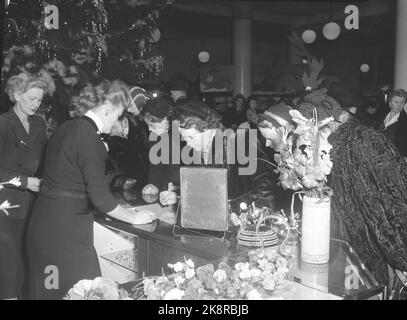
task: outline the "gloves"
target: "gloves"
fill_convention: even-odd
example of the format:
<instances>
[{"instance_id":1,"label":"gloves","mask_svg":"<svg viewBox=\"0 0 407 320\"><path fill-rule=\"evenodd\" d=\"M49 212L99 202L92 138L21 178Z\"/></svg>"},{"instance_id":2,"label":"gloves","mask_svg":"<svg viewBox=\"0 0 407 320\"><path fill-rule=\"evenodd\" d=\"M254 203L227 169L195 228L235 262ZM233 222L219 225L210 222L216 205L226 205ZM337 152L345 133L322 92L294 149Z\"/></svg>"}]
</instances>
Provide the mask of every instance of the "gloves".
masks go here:
<instances>
[{"instance_id":1,"label":"gloves","mask_svg":"<svg viewBox=\"0 0 407 320\"><path fill-rule=\"evenodd\" d=\"M164 206L177 204L177 195L175 191L176 189L171 182L168 185L168 190L166 191L161 192L159 196L160 200L160 203Z\"/></svg>"},{"instance_id":2,"label":"gloves","mask_svg":"<svg viewBox=\"0 0 407 320\"><path fill-rule=\"evenodd\" d=\"M157 201L158 199L158 197L159 191L157 187L151 184L149 184L143 188L142 193L142 197L145 202L149 203L153 203Z\"/></svg>"},{"instance_id":3,"label":"gloves","mask_svg":"<svg viewBox=\"0 0 407 320\"><path fill-rule=\"evenodd\" d=\"M153 211L145 210L141 210L143 211L135 211L134 214L132 222L133 225L143 224L147 224L153 222L156 218L155 213L151 212Z\"/></svg>"}]
</instances>

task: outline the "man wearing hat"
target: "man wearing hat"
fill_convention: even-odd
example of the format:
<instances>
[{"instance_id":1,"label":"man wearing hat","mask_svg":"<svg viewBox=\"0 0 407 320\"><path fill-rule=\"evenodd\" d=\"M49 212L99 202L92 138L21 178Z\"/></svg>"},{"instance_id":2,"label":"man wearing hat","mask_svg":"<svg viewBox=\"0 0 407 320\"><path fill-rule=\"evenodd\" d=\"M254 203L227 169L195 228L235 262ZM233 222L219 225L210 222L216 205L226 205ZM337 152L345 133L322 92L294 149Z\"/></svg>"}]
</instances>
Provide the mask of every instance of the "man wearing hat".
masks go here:
<instances>
[{"instance_id":1,"label":"man wearing hat","mask_svg":"<svg viewBox=\"0 0 407 320\"><path fill-rule=\"evenodd\" d=\"M330 124L332 132L328 140L332 146L331 156L333 161L333 166L327 183L333 189L331 235L349 241L361 259L380 284L388 286L390 293L394 288L392 278L397 279L393 274L407 271L407 209L407 164L392 143L381 133L360 124L358 120L341 107L332 97L327 96L325 90L317 90L306 96L303 102L299 104L298 109L305 117L312 118L314 107L317 111L319 121L331 116L336 120Z\"/></svg>"},{"instance_id":2,"label":"man wearing hat","mask_svg":"<svg viewBox=\"0 0 407 320\"><path fill-rule=\"evenodd\" d=\"M175 106L179 106L178 105L187 103L190 99L187 95L186 91L188 86L187 79L181 74L177 74L176 76L171 79L170 86L170 91L171 97L173 100Z\"/></svg>"}]
</instances>

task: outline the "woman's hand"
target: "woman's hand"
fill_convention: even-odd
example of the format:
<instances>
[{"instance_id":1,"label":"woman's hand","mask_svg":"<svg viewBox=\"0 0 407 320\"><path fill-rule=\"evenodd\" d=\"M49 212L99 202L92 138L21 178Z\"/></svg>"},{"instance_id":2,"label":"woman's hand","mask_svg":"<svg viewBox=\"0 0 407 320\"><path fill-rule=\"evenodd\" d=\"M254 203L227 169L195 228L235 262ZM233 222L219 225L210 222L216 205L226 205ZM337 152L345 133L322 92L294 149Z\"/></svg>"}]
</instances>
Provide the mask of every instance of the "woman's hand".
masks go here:
<instances>
[{"instance_id":1,"label":"woman's hand","mask_svg":"<svg viewBox=\"0 0 407 320\"><path fill-rule=\"evenodd\" d=\"M28 189L34 192L39 192L42 180L34 177L28 177L27 180L27 189Z\"/></svg>"},{"instance_id":2,"label":"woman's hand","mask_svg":"<svg viewBox=\"0 0 407 320\"><path fill-rule=\"evenodd\" d=\"M139 224L146 224L150 223L156 219L155 215L153 212L145 210L139 211L135 211L134 207L133 209L126 208L121 205L118 205L115 209L110 212L106 213L110 216L121 221L134 225Z\"/></svg>"},{"instance_id":3,"label":"woman's hand","mask_svg":"<svg viewBox=\"0 0 407 320\"><path fill-rule=\"evenodd\" d=\"M160 193L160 202L163 206L172 205L177 203L177 196L176 192L173 191L176 190L176 189L171 182L168 185L168 190Z\"/></svg>"}]
</instances>

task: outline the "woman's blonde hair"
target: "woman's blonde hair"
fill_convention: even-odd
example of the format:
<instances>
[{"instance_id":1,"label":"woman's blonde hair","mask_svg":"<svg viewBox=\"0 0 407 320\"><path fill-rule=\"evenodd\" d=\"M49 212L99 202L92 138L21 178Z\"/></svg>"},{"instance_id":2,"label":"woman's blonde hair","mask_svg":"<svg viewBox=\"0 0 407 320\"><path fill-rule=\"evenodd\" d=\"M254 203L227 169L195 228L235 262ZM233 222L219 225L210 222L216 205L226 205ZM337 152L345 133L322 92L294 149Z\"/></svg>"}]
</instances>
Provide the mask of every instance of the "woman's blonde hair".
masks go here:
<instances>
[{"instance_id":1,"label":"woman's blonde hair","mask_svg":"<svg viewBox=\"0 0 407 320\"><path fill-rule=\"evenodd\" d=\"M17 93L22 94L33 88L37 88L41 89L46 93L51 93L52 87L52 79L50 79L43 74L40 73L36 74L21 73L10 77L7 83L6 91L9 97L12 102L16 102L14 95Z\"/></svg>"},{"instance_id":2,"label":"woman's blonde hair","mask_svg":"<svg viewBox=\"0 0 407 320\"><path fill-rule=\"evenodd\" d=\"M113 106L118 107L123 106L126 111L131 104L131 98L130 91L128 85L123 82L118 80L110 81L105 80L99 84L95 86L91 84L86 85L83 89L79 94L79 95L72 98L72 103L76 110L75 110L77 115L81 115L85 112L100 106L109 101Z\"/></svg>"}]
</instances>

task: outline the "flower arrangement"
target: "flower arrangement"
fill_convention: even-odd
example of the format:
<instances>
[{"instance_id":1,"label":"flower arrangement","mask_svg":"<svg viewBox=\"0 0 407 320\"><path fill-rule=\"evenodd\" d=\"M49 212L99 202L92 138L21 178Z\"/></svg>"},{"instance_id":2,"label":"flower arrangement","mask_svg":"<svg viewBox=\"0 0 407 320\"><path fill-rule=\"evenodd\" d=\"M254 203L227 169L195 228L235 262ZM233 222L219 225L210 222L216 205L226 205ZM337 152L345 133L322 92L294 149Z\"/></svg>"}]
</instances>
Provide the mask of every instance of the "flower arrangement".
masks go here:
<instances>
[{"instance_id":1,"label":"flower arrangement","mask_svg":"<svg viewBox=\"0 0 407 320\"><path fill-rule=\"evenodd\" d=\"M68 294L64 298L64 300L132 300L128 295L127 291L119 288L117 283L112 280L99 277L93 280L82 280L77 283L73 288L69 290Z\"/></svg>"},{"instance_id":2,"label":"flower arrangement","mask_svg":"<svg viewBox=\"0 0 407 320\"><path fill-rule=\"evenodd\" d=\"M279 181L284 189L299 190L303 190L306 195L312 197L322 197L327 188L325 185L327 175L331 173L332 164L329 153L332 148L327 139L330 134L330 130L325 126L333 121L333 116L319 122L315 109L313 118L307 120L298 110L290 110L290 114L296 125L294 128L283 131L282 140L283 146L279 152L275 155L275 159L277 166L276 172L279 173Z\"/></svg>"},{"instance_id":3,"label":"flower arrangement","mask_svg":"<svg viewBox=\"0 0 407 320\"><path fill-rule=\"evenodd\" d=\"M236 263L232 268L227 262L220 262L216 270L213 264L209 264L195 268L194 263L190 260L167 265L174 271L170 276L147 277L138 285L132 289L134 299L161 300L195 300L218 299L259 299L268 298L272 296L276 289L283 287L283 281L289 271L290 261L271 248L250 251L249 255L250 261Z\"/></svg>"}]
</instances>

